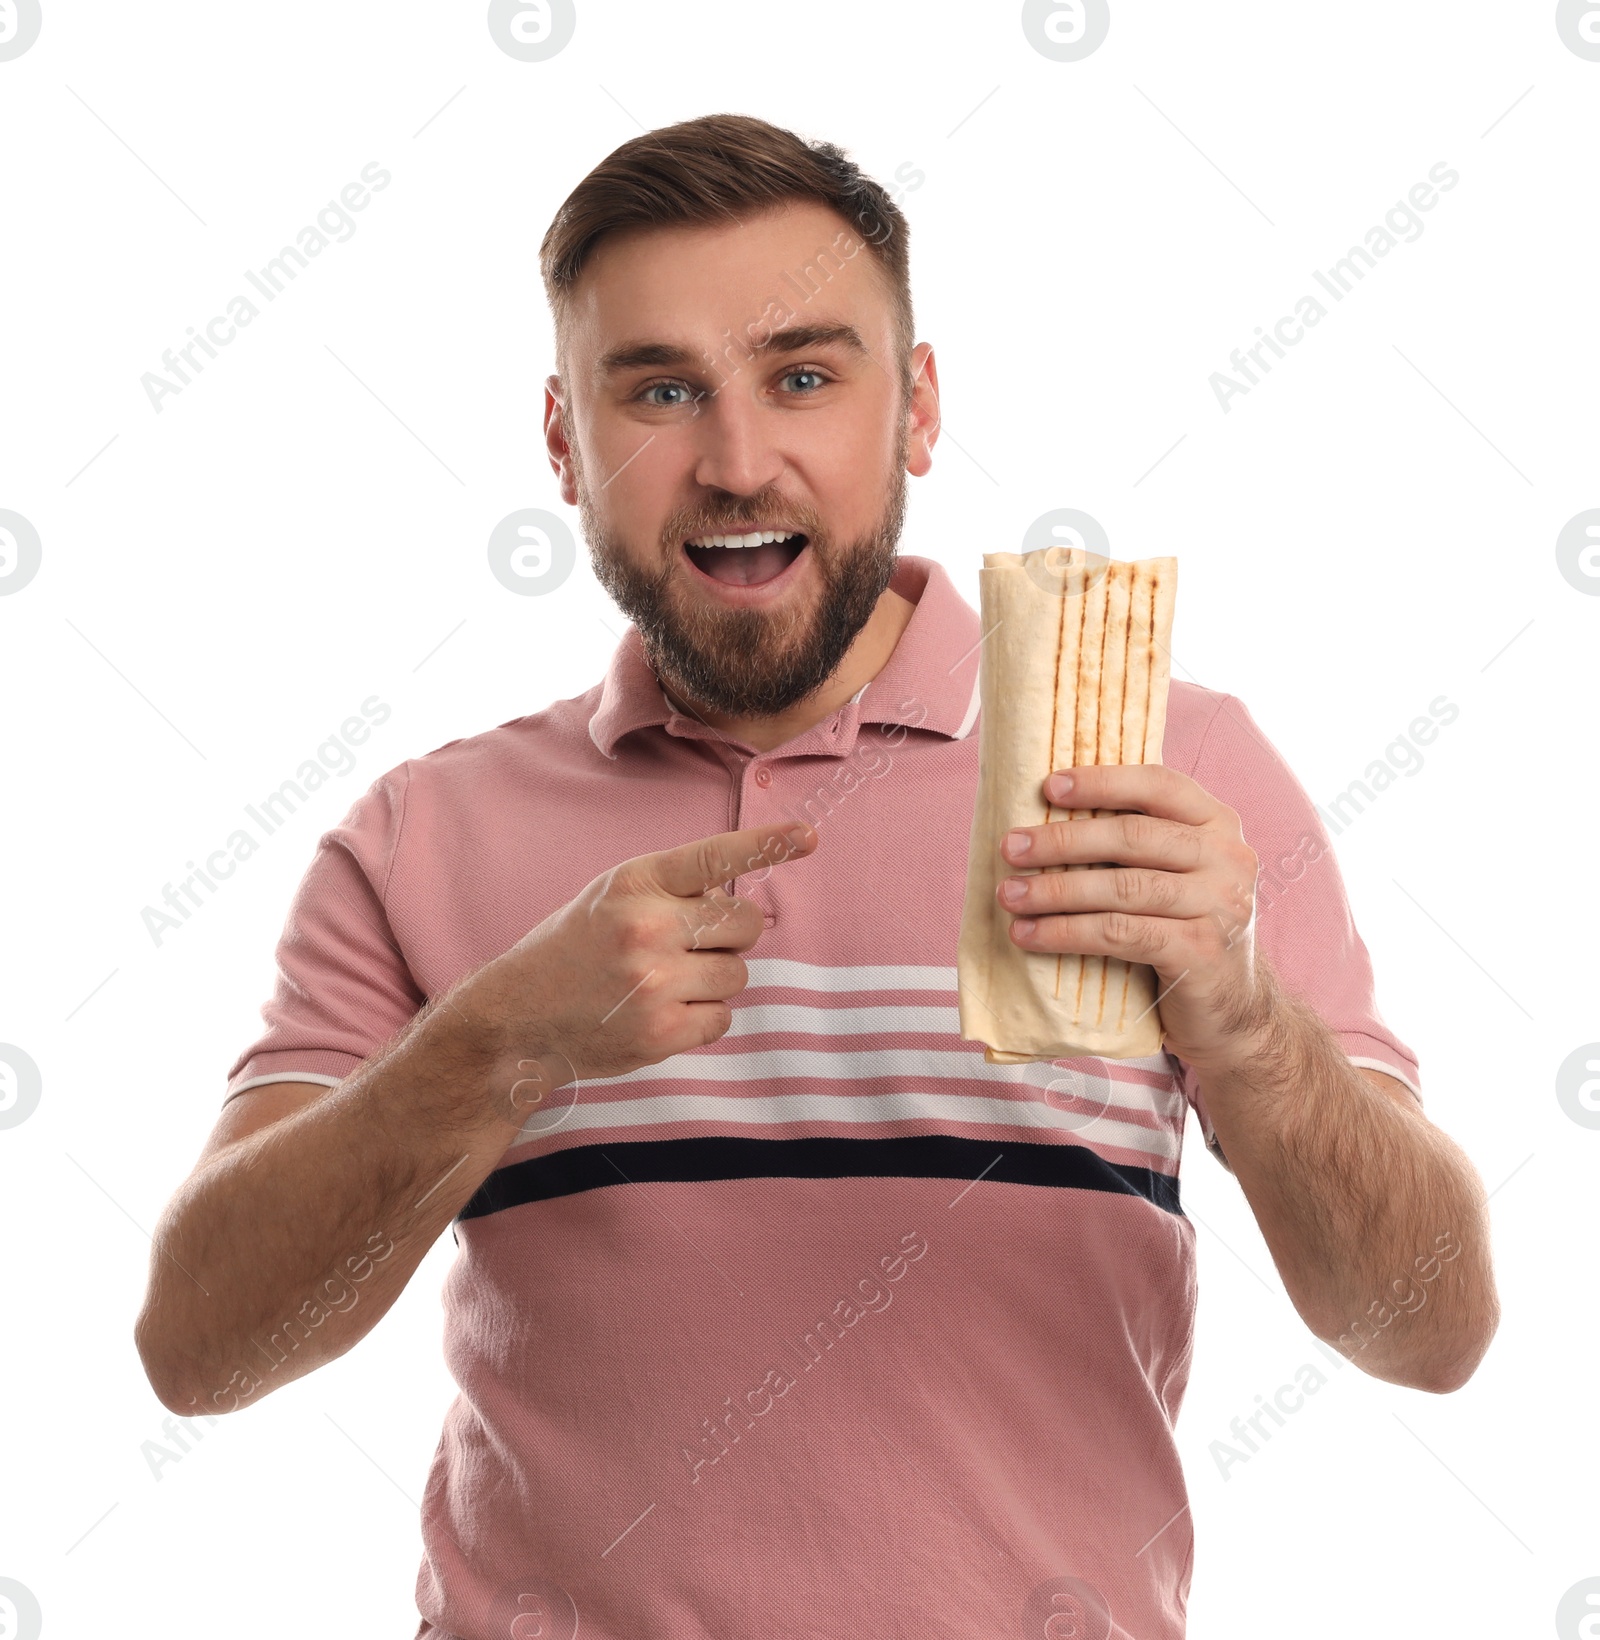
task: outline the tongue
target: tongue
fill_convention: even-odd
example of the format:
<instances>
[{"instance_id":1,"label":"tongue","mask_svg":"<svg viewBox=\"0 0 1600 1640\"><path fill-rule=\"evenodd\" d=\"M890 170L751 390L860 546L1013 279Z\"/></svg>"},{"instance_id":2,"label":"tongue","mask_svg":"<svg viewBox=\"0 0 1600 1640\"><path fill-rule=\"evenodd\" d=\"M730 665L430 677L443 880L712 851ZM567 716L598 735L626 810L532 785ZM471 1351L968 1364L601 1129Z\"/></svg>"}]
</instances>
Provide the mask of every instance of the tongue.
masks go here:
<instances>
[{"instance_id":1,"label":"tongue","mask_svg":"<svg viewBox=\"0 0 1600 1640\"><path fill-rule=\"evenodd\" d=\"M696 564L715 580L742 587L753 587L782 574L800 555L800 542L791 541L762 541L761 546L692 546L689 552Z\"/></svg>"},{"instance_id":2,"label":"tongue","mask_svg":"<svg viewBox=\"0 0 1600 1640\"><path fill-rule=\"evenodd\" d=\"M772 542L749 548L688 548L696 565L717 580L730 584L753 585L768 581L782 572L798 554L800 544L792 540L787 543Z\"/></svg>"}]
</instances>

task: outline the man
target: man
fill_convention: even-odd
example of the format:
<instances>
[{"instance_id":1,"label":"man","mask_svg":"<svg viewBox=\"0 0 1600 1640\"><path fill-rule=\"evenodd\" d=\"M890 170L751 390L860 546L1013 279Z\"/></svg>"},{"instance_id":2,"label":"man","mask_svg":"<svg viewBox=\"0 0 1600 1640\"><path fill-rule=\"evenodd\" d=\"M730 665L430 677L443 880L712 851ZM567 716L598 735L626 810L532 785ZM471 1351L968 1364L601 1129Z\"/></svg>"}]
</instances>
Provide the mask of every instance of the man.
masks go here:
<instances>
[{"instance_id":1,"label":"man","mask_svg":"<svg viewBox=\"0 0 1600 1640\"><path fill-rule=\"evenodd\" d=\"M596 574L632 622L600 686L390 770L324 839L290 911L264 1034L235 1061L217 1133L160 1226L138 1342L154 1387L173 1411L234 1411L356 1344L449 1224L461 1248L446 1290L448 1360L460 1384L424 1495L419 1637L984 1636L1051 1633L1161 1640L1181 1636L1194 1547L1172 1429L1189 1375L1195 1240L1176 1188L1185 1109L1239 1178L1301 1316L1380 1378L1446 1392L1470 1376L1497 1324L1481 1181L1420 1109L1416 1057L1383 1023L1328 840L1303 792L1236 698L1173 682L1163 766L1076 769L1073 805L1123 813L1032 830L1017 867L1112 861L1111 870L1025 874L1012 935L1030 949L1130 956L1157 968L1167 1049L1148 1059L995 1066L957 1032L955 952L977 775L979 620L936 561L897 555L907 475L929 472L940 419L933 350L912 343L904 218L837 149L743 117L717 116L650 133L612 154L566 201L543 246L560 366L546 386L546 447L564 499L578 506ZM1446 1228L1458 1244L1420 1308L1380 1331L1370 1320Z\"/></svg>"}]
</instances>

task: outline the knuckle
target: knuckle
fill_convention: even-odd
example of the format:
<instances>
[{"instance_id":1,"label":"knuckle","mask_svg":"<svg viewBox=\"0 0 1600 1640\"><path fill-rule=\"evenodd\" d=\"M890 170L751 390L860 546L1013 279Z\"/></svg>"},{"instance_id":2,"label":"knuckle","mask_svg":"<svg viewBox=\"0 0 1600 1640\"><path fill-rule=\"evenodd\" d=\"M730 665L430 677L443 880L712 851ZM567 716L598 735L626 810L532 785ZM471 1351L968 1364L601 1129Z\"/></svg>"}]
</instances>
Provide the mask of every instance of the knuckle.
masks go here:
<instances>
[{"instance_id":1,"label":"knuckle","mask_svg":"<svg viewBox=\"0 0 1600 1640\"><path fill-rule=\"evenodd\" d=\"M701 1022L698 1045L705 1046L718 1040L726 1034L732 1024L732 1010L728 1002L707 1002L701 1011Z\"/></svg>"},{"instance_id":2,"label":"knuckle","mask_svg":"<svg viewBox=\"0 0 1600 1640\"><path fill-rule=\"evenodd\" d=\"M1126 912L1112 911L1104 914L1103 929L1109 941L1130 951L1136 955L1148 955L1160 941L1147 922Z\"/></svg>"},{"instance_id":3,"label":"knuckle","mask_svg":"<svg viewBox=\"0 0 1600 1640\"><path fill-rule=\"evenodd\" d=\"M1123 839L1134 851L1142 852L1155 846L1160 837L1160 825L1152 816L1136 812L1122 815L1120 828Z\"/></svg>"},{"instance_id":4,"label":"knuckle","mask_svg":"<svg viewBox=\"0 0 1600 1640\"><path fill-rule=\"evenodd\" d=\"M623 990L623 998L629 1001L647 1001L659 993L665 984L665 978L660 967L643 953L629 955L619 966L619 977Z\"/></svg>"},{"instance_id":5,"label":"knuckle","mask_svg":"<svg viewBox=\"0 0 1600 1640\"><path fill-rule=\"evenodd\" d=\"M635 1032L636 1043L656 1060L669 1056L675 1051L680 1022L675 1009L653 1009L642 1018Z\"/></svg>"},{"instance_id":6,"label":"knuckle","mask_svg":"<svg viewBox=\"0 0 1600 1640\"><path fill-rule=\"evenodd\" d=\"M696 871L708 882L719 883L730 880L735 873L726 849L713 837L701 841L696 847L695 860Z\"/></svg>"},{"instance_id":7,"label":"knuckle","mask_svg":"<svg viewBox=\"0 0 1600 1640\"><path fill-rule=\"evenodd\" d=\"M657 934L653 921L641 908L631 908L616 918L612 931L612 939L617 950L627 956L641 956L655 947Z\"/></svg>"},{"instance_id":8,"label":"knuckle","mask_svg":"<svg viewBox=\"0 0 1600 1640\"><path fill-rule=\"evenodd\" d=\"M1073 840L1078 834L1074 829L1074 822L1067 820L1046 821L1035 827L1019 828L1031 831L1035 840L1033 852L1017 863L1014 869L1022 870L1028 867L1034 859L1044 855L1053 858L1065 856L1070 858L1069 849Z\"/></svg>"},{"instance_id":9,"label":"knuckle","mask_svg":"<svg viewBox=\"0 0 1600 1640\"><path fill-rule=\"evenodd\" d=\"M678 913L681 921L691 938L691 949L700 949L712 944L719 932L724 930L734 915L737 903L707 895Z\"/></svg>"},{"instance_id":10,"label":"knuckle","mask_svg":"<svg viewBox=\"0 0 1600 1640\"><path fill-rule=\"evenodd\" d=\"M746 950L755 944L762 935L765 927L763 914L758 906L751 902L743 906L741 915L734 927L737 949Z\"/></svg>"},{"instance_id":11,"label":"knuckle","mask_svg":"<svg viewBox=\"0 0 1600 1640\"><path fill-rule=\"evenodd\" d=\"M1181 885L1176 877L1166 872L1149 873L1147 889L1147 902L1159 914L1171 913L1176 907L1181 891Z\"/></svg>"},{"instance_id":12,"label":"knuckle","mask_svg":"<svg viewBox=\"0 0 1600 1640\"><path fill-rule=\"evenodd\" d=\"M1136 868L1117 868L1110 873L1110 887L1120 909L1128 910L1147 903L1152 896L1152 879L1149 873Z\"/></svg>"},{"instance_id":13,"label":"knuckle","mask_svg":"<svg viewBox=\"0 0 1600 1640\"><path fill-rule=\"evenodd\" d=\"M1233 902L1239 916L1245 919L1251 919L1255 913L1255 885L1253 879L1237 884Z\"/></svg>"},{"instance_id":14,"label":"knuckle","mask_svg":"<svg viewBox=\"0 0 1600 1640\"><path fill-rule=\"evenodd\" d=\"M693 932L693 950L723 949L731 941L744 945L751 944L762 928L761 912L752 902L716 890L704 896L693 910L684 914L685 925Z\"/></svg>"}]
</instances>

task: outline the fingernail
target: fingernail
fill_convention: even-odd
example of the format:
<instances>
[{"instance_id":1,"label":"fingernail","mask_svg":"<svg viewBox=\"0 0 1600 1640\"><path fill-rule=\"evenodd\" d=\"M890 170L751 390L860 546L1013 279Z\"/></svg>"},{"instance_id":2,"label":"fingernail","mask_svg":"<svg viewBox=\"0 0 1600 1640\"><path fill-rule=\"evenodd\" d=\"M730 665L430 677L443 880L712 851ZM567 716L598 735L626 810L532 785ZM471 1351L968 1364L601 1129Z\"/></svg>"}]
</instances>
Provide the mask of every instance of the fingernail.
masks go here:
<instances>
[{"instance_id":1,"label":"fingernail","mask_svg":"<svg viewBox=\"0 0 1600 1640\"><path fill-rule=\"evenodd\" d=\"M1003 903L1010 905L1018 904L1026 895L1026 885L1019 879L1008 879L1001 884L999 892Z\"/></svg>"},{"instance_id":2,"label":"fingernail","mask_svg":"<svg viewBox=\"0 0 1600 1640\"><path fill-rule=\"evenodd\" d=\"M1033 840L1031 834L1026 831L1015 830L1008 833L1004 841L1006 851L1014 858L1023 856L1031 850Z\"/></svg>"},{"instance_id":3,"label":"fingernail","mask_svg":"<svg viewBox=\"0 0 1600 1640\"><path fill-rule=\"evenodd\" d=\"M1050 776L1046 783L1048 794L1054 798L1061 798L1067 796L1070 792L1074 783L1073 777L1069 774L1063 773L1055 773Z\"/></svg>"},{"instance_id":4,"label":"fingernail","mask_svg":"<svg viewBox=\"0 0 1600 1640\"><path fill-rule=\"evenodd\" d=\"M1036 919L1030 918L1017 918L1012 922L1012 932L1015 937L1022 938L1031 936L1036 925Z\"/></svg>"}]
</instances>

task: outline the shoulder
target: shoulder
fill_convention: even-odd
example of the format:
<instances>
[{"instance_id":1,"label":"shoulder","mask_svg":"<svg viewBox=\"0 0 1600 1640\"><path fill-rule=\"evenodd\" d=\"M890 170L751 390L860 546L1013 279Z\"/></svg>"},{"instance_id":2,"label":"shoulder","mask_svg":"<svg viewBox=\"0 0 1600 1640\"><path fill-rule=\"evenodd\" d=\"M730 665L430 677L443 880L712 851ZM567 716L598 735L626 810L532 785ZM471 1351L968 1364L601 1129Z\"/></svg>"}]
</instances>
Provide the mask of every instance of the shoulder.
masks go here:
<instances>
[{"instance_id":1,"label":"shoulder","mask_svg":"<svg viewBox=\"0 0 1600 1640\"><path fill-rule=\"evenodd\" d=\"M1169 683L1166 720L1162 746L1162 762L1186 774L1195 775L1202 750L1221 715L1230 708L1243 707L1237 697L1174 677Z\"/></svg>"},{"instance_id":2,"label":"shoulder","mask_svg":"<svg viewBox=\"0 0 1600 1640\"><path fill-rule=\"evenodd\" d=\"M1170 688L1168 730L1164 740L1163 762L1189 776L1256 825L1283 825L1300 829L1314 822L1315 807L1292 767L1240 697L1175 681Z\"/></svg>"},{"instance_id":3,"label":"shoulder","mask_svg":"<svg viewBox=\"0 0 1600 1640\"><path fill-rule=\"evenodd\" d=\"M1305 869L1305 863L1327 858L1330 867L1320 877L1328 893L1344 894L1324 816L1289 762L1238 696L1186 686L1189 710L1181 749L1165 760L1239 815L1244 833L1262 859L1263 869L1297 878Z\"/></svg>"},{"instance_id":4,"label":"shoulder","mask_svg":"<svg viewBox=\"0 0 1600 1640\"><path fill-rule=\"evenodd\" d=\"M435 848L528 813L528 803L570 788L574 778L604 762L589 735L589 722L599 698L598 686L583 696L558 701L537 712L450 741L396 764L374 779L339 826L339 840L362 845L389 859Z\"/></svg>"},{"instance_id":5,"label":"shoulder","mask_svg":"<svg viewBox=\"0 0 1600 1640\"><path fill-rule=\"evenodd\" d=\"M542 773L553 774L577 761L586 762L599 755L589 735L589 722L599 702L600 685L582 695L557 701L536 712L513 719L471 735L454 739L409 760L404 766L412 793L473 795L509 782L518 783Z\"/></svg>"}]
</instances>

